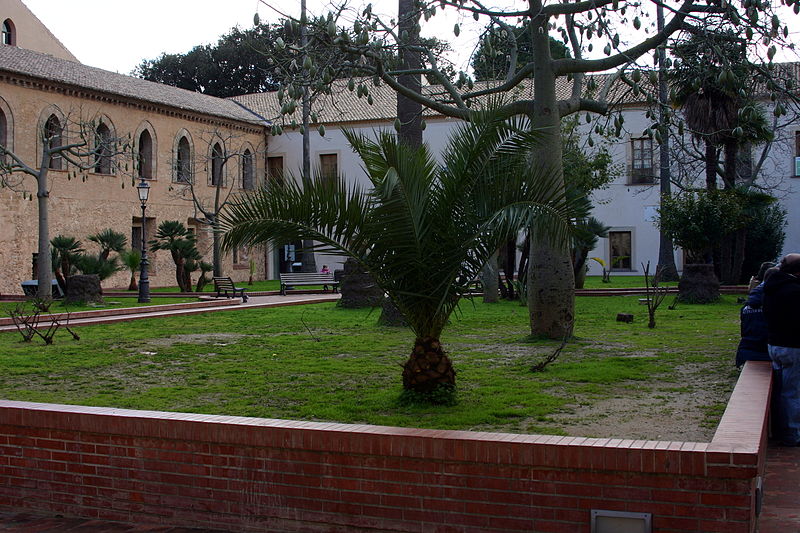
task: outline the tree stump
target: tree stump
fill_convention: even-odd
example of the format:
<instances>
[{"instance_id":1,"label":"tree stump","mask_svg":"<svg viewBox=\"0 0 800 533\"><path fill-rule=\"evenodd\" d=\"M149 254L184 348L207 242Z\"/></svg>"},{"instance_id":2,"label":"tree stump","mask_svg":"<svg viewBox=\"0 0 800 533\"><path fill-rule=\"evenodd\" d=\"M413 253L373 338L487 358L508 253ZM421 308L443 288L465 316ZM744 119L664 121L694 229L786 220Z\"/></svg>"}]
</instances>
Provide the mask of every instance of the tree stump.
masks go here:
<instances>
[{"instance_id":1,"label":"tree stump","mask_svg":"<svg viewBox=\"0 0 800 533\"><path fill-rule=\"evenodd\" d=\"M338 305L344 308L354 308L375 307L380 306L383 298L383 292L377 285L371 275L364 271L354 259L348 259L344 265L344 270L341 276L340 288L341 298Z\"/></svg>"},{"instance_id":2,"label":"tree stump","mask_svg":"<svg viewBox=\"0 0 800 533\"><path fill-rule=\"evenodd\" d=\"M71 276L66 279L66 287L65 304L74 304L90 302L102 303L102 291L99 277L94 274L89 275L77 275Z\"/></svg>"},{"instance_id":3,"label":"tree stump","mask_svg":"<svg viewBox=\"0 0 800 533\"><path fill-rule=\"evenodd\" d=\"M399 327L405 327L408 325L404 317L389 298L384 298L382 301L382 311L377 323L382 326Z\"/></svg>"},{"instance_id":4,"label":"tree stump","mask_svg":"<svg viewBox=\"0 0 800 533\"><path fill-rule=\"evenodd\" d=\"M719 290L720 284L714 272L714 268L712 264L684 264L683 274L678 285L678 301L684 303L702 304L716 302L720 296Z\"/></svg>"},{"instance_id":5,"label":"tree stump","mask_svg":"<svg viewBox=\"0 0 800 533\"><path fill-rule=\"evenodd\" d=\"M629 313L618 313L616 317L616 322L632 323L634 319L634 315Z\"/></svg>"}]
</instances>

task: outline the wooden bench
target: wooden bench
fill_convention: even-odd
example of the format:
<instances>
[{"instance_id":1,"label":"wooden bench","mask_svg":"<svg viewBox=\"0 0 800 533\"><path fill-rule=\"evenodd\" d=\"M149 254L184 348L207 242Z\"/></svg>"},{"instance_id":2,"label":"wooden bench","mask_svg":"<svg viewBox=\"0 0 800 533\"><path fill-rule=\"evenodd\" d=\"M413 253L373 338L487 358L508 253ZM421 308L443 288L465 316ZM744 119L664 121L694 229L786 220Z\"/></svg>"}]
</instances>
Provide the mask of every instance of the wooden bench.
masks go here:
<instances>
[{"instance_id":1,"label":"wooden bench","mask_svg":"<svg viewBox=\"0 0 800 533\"><path fill-rule=\"evenodd\" d=\"M339 281L335 281L333 273L279 273L280 283L280 291L281 295L286 295L286 290L291 286L304 286L315 285L332 286L334 292L338 292Z\"/></svg>"},{"instance_id":2,"label":"wooden bench","mask_svg":"<svg viewBox=\"0 0 800 533\"><path fill-rule=\"evenodd\" d=\"M216 297L224 296L228 298L235 297L240 294L243 302L247 302L249 297L245 294L246 288L236 287L230 277L213 277L216 293Z\"/></svg>"}]
</instances>

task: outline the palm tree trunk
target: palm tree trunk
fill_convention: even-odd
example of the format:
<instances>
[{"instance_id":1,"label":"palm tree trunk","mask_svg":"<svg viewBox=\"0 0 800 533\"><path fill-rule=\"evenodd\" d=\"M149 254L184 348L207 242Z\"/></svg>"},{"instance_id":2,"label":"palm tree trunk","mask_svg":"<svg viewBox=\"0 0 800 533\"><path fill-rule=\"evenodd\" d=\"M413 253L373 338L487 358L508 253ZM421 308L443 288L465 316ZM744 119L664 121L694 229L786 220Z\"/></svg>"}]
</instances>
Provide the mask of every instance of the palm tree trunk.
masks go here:
<instances>
[{"instance_id":1,"label":"palm tree trunk","mask_svg":"<svg viewBox=\"0 0 800 533\"><path fill-rule=\"evenodd\" d=\"M137 285L135 273L132 273L131 278L128 289L130 291L137 291L138 289L138 285Z\"/></svg>"},{"instance_id":2,"label":"palm tree trunk","mask_svg":"<svg viewBox=\"0 0 800 533\"><path fill-rule=\"evenodd\" d=\"M451 361L442 348L439 339L432 337L416 338L412 353L403 368L403 387L408 390L412 390L422 393L429 393L441 387L451 388L455 386L455 377L456 373Z\"/></svg>"}]
</instances>

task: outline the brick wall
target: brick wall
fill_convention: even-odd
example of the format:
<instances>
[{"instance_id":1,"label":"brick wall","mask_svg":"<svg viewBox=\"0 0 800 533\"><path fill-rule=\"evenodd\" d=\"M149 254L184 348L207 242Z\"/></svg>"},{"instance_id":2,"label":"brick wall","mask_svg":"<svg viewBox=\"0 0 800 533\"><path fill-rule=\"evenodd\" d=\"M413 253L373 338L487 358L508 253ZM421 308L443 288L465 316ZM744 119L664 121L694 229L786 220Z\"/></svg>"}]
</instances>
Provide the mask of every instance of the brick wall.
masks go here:
<instances>
[{"instance_id":1,"label":"brick wall","mask_svg":"<svg viewBox=\"0 0 800 533\"><path fill-rule=\"evenodd\" d=\"M444 431L141 411L0 401L0 505L127 522L209 527L239 531L490 531L589 532L590 511L596 509L652 513L654 531L753 532L755 524L755 479L763 470L770 371L768 363L747 363L717 432L710 444Z\"/></svg>"}]
</instances>

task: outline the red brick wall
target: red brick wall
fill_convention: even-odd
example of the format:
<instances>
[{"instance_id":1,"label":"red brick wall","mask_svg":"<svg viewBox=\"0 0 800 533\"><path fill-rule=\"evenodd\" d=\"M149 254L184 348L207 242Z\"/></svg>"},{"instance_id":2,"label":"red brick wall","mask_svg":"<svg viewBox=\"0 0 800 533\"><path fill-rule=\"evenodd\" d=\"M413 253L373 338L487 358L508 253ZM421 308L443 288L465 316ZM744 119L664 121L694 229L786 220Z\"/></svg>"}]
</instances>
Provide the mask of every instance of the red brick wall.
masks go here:
<instances>
[{"instance_id":1,"label":"red brick wall","mask_svg":"<svg viewBox=\"0 0 800 533\"><path fill-rule=\"evenodd\" d=\"M770 365L747 363L716 436L709 444L425 430L356 425L315 423L0 401L0 505L128 522L210 527L238 531L404 531L427 532L491 531L588 532L591 509L653 513L654 531L752 532L754 528L754 484L763 467Z\"/></svg>"}]
</instances>

